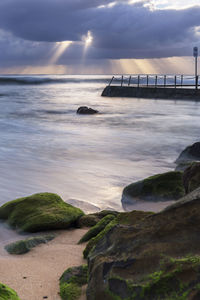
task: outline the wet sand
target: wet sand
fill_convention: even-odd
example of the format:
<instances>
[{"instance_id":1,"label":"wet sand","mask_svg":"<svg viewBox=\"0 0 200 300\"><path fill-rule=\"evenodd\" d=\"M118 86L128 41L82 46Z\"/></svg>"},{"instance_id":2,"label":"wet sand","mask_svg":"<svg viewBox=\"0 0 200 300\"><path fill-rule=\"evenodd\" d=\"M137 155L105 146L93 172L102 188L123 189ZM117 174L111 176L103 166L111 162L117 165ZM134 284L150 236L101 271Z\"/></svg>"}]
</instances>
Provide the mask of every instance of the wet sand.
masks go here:
<instances>
[{"instance_id":1,"label":"wet sand","mask_svg":"<svg viewBox=\"0 0 200 300\"><path fill-rule=\"evenodd\" d=\"M72 230L67 230L59 231L59 235L53 240L46 244L40 245L33 249L29 253L22 255L9 255L4 249L3 244L0 245L0 282L8 285L17 292L21 300L38 300L42 299L55 300L60 300L59 291L59 279L62 274L67 268L80 265L87 262L83 259L82 253L85 247L85 244L78 245L77 243L87 230L88 229L74 229ZM84 292L80 300L85 300L86 298ZM23 235L21 239L24 239Z\"/></svg>"}]
</instances>

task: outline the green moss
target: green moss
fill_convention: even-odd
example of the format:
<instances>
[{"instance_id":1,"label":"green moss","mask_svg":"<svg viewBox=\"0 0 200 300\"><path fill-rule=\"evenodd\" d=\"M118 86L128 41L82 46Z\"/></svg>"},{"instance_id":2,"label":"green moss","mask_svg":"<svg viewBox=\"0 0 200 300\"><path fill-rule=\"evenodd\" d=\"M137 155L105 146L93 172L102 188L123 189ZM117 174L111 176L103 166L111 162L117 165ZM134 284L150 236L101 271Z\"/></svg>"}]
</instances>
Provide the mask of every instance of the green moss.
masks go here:
<instances>
[{"instance_id":1,"label":"green moss","mask_svg":"<svg viewBox=\"0 0 200 300\"><path fill-rule=\"evenodd\" d=\"M45 243L54 239L56 235L52 234L47 234L49 235L37 236L22 240L6 245L5 248L9 254L24 254L28 252L34 247L35 247L40 244Z\"/></svg>"},{"instance_id":2,"label":"green moss","mask_svg":"<svg viewBox=\"0 0 200 300\"><path fill-rule=\"evenodd\" d=\"M131 212L125 212L119 213L119 214L116 219L116 221L118 224L127 225L134 225L138 222L142 221L145 218L155 213L151 212L137 211L133 211Z\"/></svg>"},{"instance_id":3,"label":"green moss","mask_svg":"<svg viewBox=\"0 0 200 300\"><path fill-rule=\"evenodd\" d=\"M114 219L110 222L109 223L98 235L91 239L90 240L87 245L83 252L83 255L85 259L87 258L89 254L99 241L103 238L105 234L111 230L117 223L116 218Z\"/></svg>"},{"instance_id":4,"label":"green moss","mask_svg":"<svg viewBox=\"0 0 200 300\"><path fill-rule=\"evenodd\" d=\"M60 295L63 300L74 300L78 299L81 295L81 287L74 283L62 283L60 286Z\"/></svg>"},{"instance_id":5,"label":"green moss","mask_svg":"<svg viewBox=\"0 0 200 300\"><path fill-rule=\"evenodd\" d=\"M110 222L111 221L116 217L112 215L107 215L94 226L80 239L79 243L81 243L85 242L98 235Z\"/></svg>"},{"instance_id":6,"label":"green moss","mask_svg":"<svg viewBox=\"0 0 200 300\"><path fill-rule=\"evenodd\" d=\"M161 269L154 272L136 282L112 275L108 280L108 288L105 292L111 297L110 299L116 300L120 299L129 300L145 300L149 299L160 300L187 300L189 294L193 291L199 291L200 289L199 279L200 271L200 256L194 256L190 255L182 258L166 258L164 262L162 262ZM118 290L115 295L116 285ZM120 293L124 296L120 298Z\"/></svg>"},{"instance_id":7,"label":"green moss","mask_svg":"<svg viewBox=\"0 0 200 300\"><path fill-rule=\"evenodd\" d=\"M129 185L124 189L123 194L125 196L129 196L135 198L152 201L162 201L181 198L185 193L183 184L182 179L182 172L177 172L173 171L175 172L169 172L161 174L158 174L147 178L142 181L137 182Z\"/></svg>"},{"instance_id":8,"label":"green moss","mask_svg":"<svg viewBox=\"0 0 200 300\"><path fill-rule=\"evenodd\" d=\"M72 283L77 284L81 286L85 284L87 284L88 280L88 266L86 265L82 265L77 267L69 268L64 272L60 278L60 284L67 283Z\"/></svg>"},{"instance_id":9,"label":"green moss","mask_svg":"<svg viewBox=\"0 0 200 300\"><path fill-rule=\"evenodd\" d=\"M53 229L61 229L68 228L74 225L78 218L84 214L81 210L70 205L64 202L58 195L49 193L42 193L40 194L35 194L31 196L18 199L9 202L0 207L0 219L6 220L9 225L20 230L30 232L34 232Z\"/></svg>"},{"instance_id":10,"label":"green moss","mask_svg":"<svg viewBox=\"0 0 200 300\"><path fill-rule=\"evenodd\" d=\"M1 283L0 284L0 300L20 300L20 299L15 291L7 286Z\"/></svg>"}]
</instances>

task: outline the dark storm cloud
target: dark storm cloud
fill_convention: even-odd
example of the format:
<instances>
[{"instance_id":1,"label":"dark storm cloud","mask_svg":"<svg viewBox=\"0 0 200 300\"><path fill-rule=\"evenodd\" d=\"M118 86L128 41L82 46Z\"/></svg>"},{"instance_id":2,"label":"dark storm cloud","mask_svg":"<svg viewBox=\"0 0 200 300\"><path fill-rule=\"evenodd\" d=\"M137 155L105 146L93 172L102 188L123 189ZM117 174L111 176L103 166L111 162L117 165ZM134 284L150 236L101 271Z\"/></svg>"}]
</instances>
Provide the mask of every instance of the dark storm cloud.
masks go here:
<instances>
[{"instance_id":1,"label":"dark storm cloud","mask_svg":"<svg viewBox=\"0 0 200 300\"><path fill-rule=\"evenodd\" d=\"M77 59L82 55L83 47L79 42L82 41L82 37L91 31L93 38L92 47L89 48L87 56L93 59L100 59L107 58L111 59L124 58L155 58L171 56L175 56L190 55L191 47L196 43L198 44L200 35L197 33L195 28L200 25L200 6L193 7L181 10L151 10L146 4L151 1L137 1L137 3L130 5L126 0L117 1L116 5L109 7L106 5L113 2L109 0L1 0L0 5L0 28L5 32L11 32L7 39L0 36L0 46L3 50L0 54L1 59L4 52L4 60L14 60L17 56L19 61L28 61L31 63L51 54L52 46L52 42L70 40L75 42L65 53L60 59L59 63L67 63L72 59Z\"/></svg>"}]
</instances>

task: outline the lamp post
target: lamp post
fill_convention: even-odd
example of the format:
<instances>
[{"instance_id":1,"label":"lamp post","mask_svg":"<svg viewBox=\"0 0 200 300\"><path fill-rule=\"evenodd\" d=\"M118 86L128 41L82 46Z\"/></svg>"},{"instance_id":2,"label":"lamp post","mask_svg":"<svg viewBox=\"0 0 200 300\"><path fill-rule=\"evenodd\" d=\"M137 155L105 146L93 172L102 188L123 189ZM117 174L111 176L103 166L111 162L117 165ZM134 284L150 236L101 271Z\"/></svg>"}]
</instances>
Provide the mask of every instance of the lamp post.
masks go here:
<instances>
[{"instance_id":1,"label":"lamp post","mask_svg":"<svg viewBox=\"0 0 200 300\"><path fill-rule=\"evenodd\" d=\"M198 77L197 72L198 58L198 47L194 47L193 50L193 55L195 59L195 86L197 90L198 88Z\"/></svg>"}]
</instances>

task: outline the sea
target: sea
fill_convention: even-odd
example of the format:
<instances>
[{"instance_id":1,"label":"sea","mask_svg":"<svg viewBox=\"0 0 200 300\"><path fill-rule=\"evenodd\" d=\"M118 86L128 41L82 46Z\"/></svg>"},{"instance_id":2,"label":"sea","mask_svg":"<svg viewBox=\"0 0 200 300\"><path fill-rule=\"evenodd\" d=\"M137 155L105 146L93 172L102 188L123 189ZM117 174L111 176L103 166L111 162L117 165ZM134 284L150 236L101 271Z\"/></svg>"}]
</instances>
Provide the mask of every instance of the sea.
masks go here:
<instances>
[{"instance_id":1,"label":"sea","mask_svg":"<svg viewBox=\"0 0 200 300\"><path fill-rule=\"evenodd\" d=\"M191 100L185 101L177 100L126 98L117 98L101 97L101 93L112 77L111 75L75 75L45 75L41 76L19 75L6 76L0 75L0 205L16 198L42 192L50 192L59 194L66 202L76 205L87 212L105 209L122 210L121 199L123 189L126 185L152 175L172 170L176 167L175 160L184 148L200 139L200 103ZM81 106L87 106L98 110L100 114L92 115L79 115L75 112Z\"/></svg>"}]
</instances>

